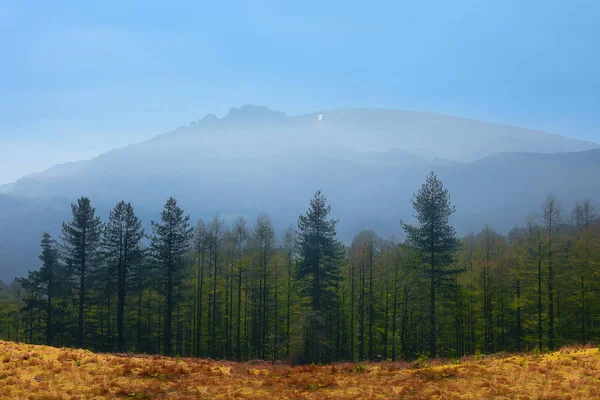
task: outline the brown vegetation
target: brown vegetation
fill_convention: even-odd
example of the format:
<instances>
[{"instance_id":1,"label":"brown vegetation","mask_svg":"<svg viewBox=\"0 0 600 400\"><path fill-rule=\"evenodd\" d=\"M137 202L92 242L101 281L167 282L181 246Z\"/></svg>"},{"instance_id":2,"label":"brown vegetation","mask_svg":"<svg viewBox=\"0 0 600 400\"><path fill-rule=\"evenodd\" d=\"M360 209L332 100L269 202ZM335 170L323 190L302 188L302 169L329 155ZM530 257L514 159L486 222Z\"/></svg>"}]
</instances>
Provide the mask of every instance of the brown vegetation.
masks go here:
<instances>
[{"instance_id":1,"label":"brown vegetation","mask_svg":"<svg viewBox=\"0 0 600 400\"><path fill-rule=\"evenodd\" d=\"M421 360L417 362L341 363L322 366L309 365L295 366L279 363L252 362L240 363L187 358L183 359L156 356L96 354L88 351L23 344L0 341L0 399L79 399L102 398L157 399L239 398L244 399L361 399L394 398L425 399L433 398L454 399L506 398L511 399L569 399L600 398L600 351L595 347L570 347L553 353L538 355L527 354L468 357L458 360Z\"/></svg>"}]
</instances>

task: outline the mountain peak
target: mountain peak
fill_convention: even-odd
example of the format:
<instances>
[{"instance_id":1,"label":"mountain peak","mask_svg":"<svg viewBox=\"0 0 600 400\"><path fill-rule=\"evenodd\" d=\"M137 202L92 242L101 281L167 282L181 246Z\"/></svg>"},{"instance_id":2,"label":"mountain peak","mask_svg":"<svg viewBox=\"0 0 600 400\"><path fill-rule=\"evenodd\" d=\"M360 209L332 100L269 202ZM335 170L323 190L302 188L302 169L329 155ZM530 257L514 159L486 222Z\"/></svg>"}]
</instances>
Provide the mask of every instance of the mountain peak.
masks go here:
<instances>
[{"instance_id":1,"label":"mountain peak","mask_svg":"<svg viewBox=\"0 0 600 400\"><path fill-rule=\"evenodd\" d=\"M290 118L283 112L272 110L264 106L247 104L239 108L231 108L228 114L223 119L232 120L242 121L253 120L281 120Z\"/></svg>"},{"instance_id":2,"label":"mountain peak","mask_svg":"<svg viewBox=\"0 0 600 400\"><path fill-rule=\"evenodd\" d=\"M216 115L212 114L208 113L210 114L206 114L202 120L202 122L208 122L210 123L218 121L218 117Z\"/></svg>"}]
</instances>

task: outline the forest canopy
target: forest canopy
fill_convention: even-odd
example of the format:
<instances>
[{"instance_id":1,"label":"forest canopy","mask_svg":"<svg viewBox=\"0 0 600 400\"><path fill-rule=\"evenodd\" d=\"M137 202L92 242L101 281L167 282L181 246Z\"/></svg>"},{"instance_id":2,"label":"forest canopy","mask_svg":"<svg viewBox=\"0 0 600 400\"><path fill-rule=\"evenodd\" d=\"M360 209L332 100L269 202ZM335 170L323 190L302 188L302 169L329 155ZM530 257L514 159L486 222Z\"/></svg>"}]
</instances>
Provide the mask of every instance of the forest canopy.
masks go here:
<instances>
[{"instance_id":1,"label":"forest canopy","mask_svg":"<svg viewBox=\"0 0 600 400\"><path fill-rule=\"evenodd\" d=\"M254 222L241 218L227 222L218 214L208 221L193 221L172 197L165 204L159 221L152 221L152 232L145 232L132 204L120 201L103 223L90 198L82 197L72 205L72 219L63 223L60 238L41 232L39 269L9 284L0 284L0 338L21 342L113 352L134 352L240 360L286 360L300 363L350 360L413 359L422 355L456 357L471 354L532 349L551 350L567 344L597 341L600 335L600 224L591 201L583 200L571 210L562 209L559 199L549 195L523 224L502 235L489 226L460 238L451 224L454 211L450 195L436 175L432 172L412 199L416 224L401 223L405 236L384 238L371 229L358 232L350 244L339 241L331 205L319 190L307 205L306 211L285 232L276 232L267 213L259 215Z\"/></svg>"}]
</instances>

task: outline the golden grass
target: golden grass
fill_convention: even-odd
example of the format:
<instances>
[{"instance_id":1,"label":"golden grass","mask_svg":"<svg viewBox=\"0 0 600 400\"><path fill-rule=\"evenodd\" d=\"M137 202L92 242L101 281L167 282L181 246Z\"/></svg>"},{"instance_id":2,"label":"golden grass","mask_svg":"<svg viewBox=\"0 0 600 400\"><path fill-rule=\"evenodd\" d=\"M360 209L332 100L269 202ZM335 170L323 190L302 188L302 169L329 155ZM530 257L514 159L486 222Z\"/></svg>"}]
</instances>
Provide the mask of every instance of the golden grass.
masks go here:
<instances>
[{"instance_id":1,"label":"golden grass","mask_svg":"<svg viewBox=\"0 0 600 400\"><path fill-rule=\"evenodd\" d=\"M197 359L177 359L155 356L137 356L98 354L83 350L62 349L0 341L0 399L86 399L117 398L140 399L375 399L397 398L418 399L483 399L487 398L520 399L600 399L600 353L597 348L575 347L544 355L502 355L479 358L468 357L456 362L445 360L436 360L418 368L417 363L390 362L360 364L340 363L324 366L293 366L260 362L236 363Z\"/></svg>"}]
</instances>

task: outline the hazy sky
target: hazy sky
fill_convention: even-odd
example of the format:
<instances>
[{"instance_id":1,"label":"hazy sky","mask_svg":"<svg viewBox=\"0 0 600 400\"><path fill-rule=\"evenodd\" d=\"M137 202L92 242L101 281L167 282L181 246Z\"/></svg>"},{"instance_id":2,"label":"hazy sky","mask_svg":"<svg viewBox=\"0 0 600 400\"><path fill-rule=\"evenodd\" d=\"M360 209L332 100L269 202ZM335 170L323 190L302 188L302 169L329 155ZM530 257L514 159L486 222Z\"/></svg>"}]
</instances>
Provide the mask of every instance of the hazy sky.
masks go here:
<instances>
[{"instance_id":1,"label":"hazy sky","mask_svg":"<svg viewBox=\"0 0 600 400\"><path fill-rule=\"evenodd\" d=\"M188 123L208 113L225 114L229 108L251 102L295 114L327 108L358 107L394 108L438 112L519 125L600 142L600 30L598 1L469 0L437 1L222 1L52 1L0 0L0 184L59 162L87 158L111 148L144 139Z\"/></svg>"}]
</instances>

